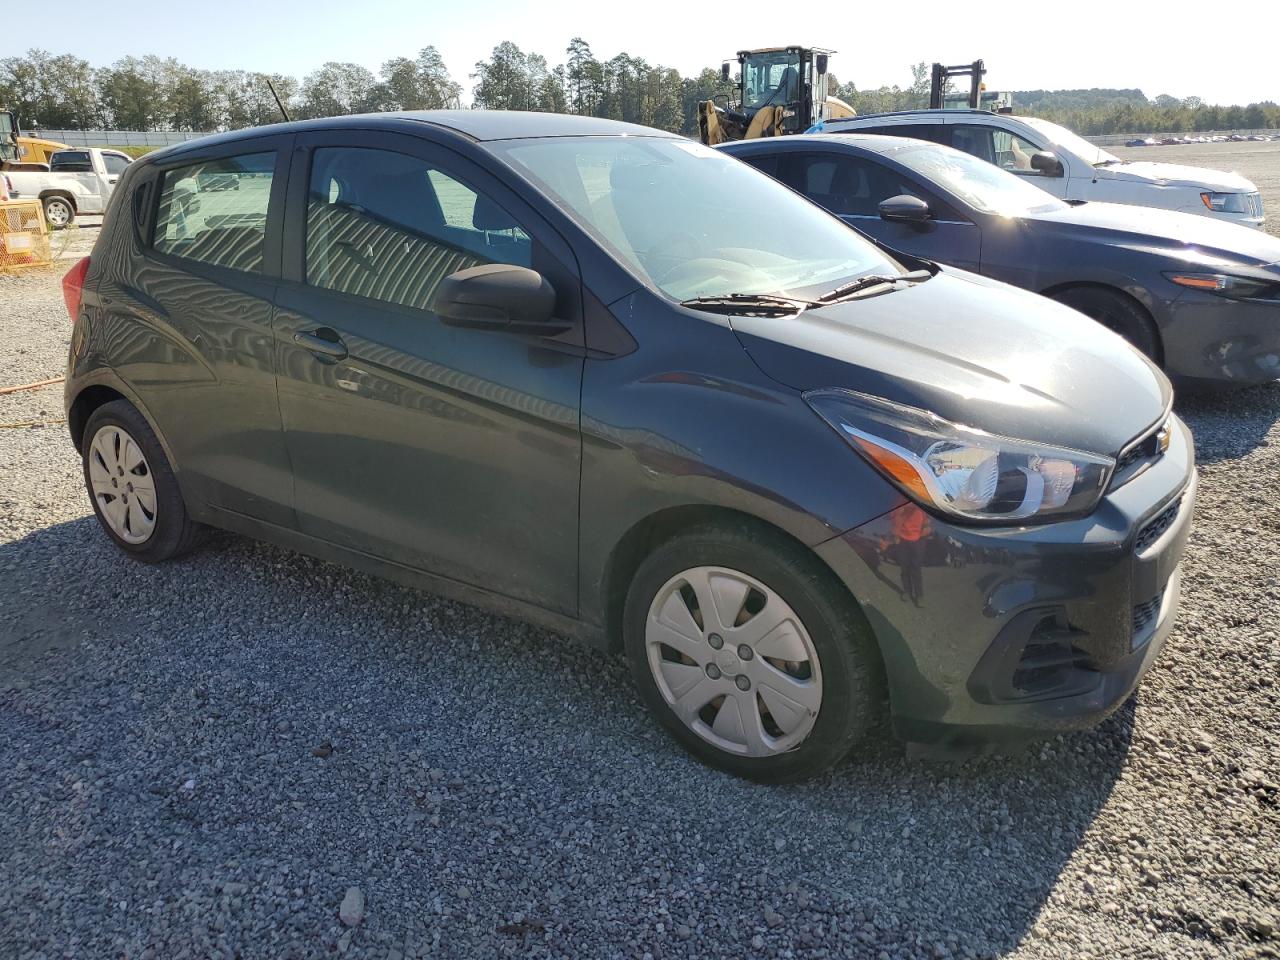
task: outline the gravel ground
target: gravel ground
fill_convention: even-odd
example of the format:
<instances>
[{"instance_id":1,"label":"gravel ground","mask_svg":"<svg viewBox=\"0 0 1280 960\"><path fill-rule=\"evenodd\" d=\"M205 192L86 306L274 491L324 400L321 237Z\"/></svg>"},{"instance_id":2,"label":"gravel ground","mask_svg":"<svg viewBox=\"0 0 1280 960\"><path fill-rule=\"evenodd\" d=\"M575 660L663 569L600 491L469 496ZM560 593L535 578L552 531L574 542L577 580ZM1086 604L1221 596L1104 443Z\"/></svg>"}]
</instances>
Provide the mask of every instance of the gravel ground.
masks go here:
<instances>
[{"instance_id":1,"label":"gravel ground","mask_svg":"<svg viewBox=\"0 0 1280 960\"><path fill-rule=\"evenodd\" d=\"M4 957L712 957L1280 957L1280 773L1277 769L1280 575L1280 384L1232 396L1181 403L1203 460L1202 502L1188 554L1182 616L1165 652L1133 701L1097 730L1055 739L1022 752L949 766L911 761L887 738L817 782L781 788L755 787L697 766L644 713L620 659L583 650L552 634L227 534L181 562L149 568L124 560L95 526L63 425L0 429L0 948ZM54 273L0 279L2 385L61 374L69 329ZM0 396L0 423L61 418L61 389Z\"/></svg>"}]
</instances>

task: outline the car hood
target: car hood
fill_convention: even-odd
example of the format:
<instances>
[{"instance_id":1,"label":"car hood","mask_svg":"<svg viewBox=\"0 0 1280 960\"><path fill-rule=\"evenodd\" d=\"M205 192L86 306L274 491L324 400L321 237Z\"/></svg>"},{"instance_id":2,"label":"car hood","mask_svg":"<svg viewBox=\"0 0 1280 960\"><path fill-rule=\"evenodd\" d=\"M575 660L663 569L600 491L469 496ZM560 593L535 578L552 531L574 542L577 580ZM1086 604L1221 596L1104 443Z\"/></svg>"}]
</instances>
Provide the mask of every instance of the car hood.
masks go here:
<instances>
[{"instance_id":1,"label":"car hood","mask_svg":"<svg viewBox=\"0 0 1280 960\"><path fill-rule=\"evenodd\" d=\"M1151 182L1169 186L1198 187L1217 192L1254 192L1258 189L1253 183L1238 174L1196 167L1151 161L1135 161L1096 167L1094 175L1097 180L1121 180Z\"/></svg>"},{"instance_id":2,"label":"car hood","mask_svg":"<svg viewBox=\"0 0 1280 960\"><path fill-rule=\"evenodd\" d=\"M1213 261L1267 265L1280 263L1280 239L1259 230L1234 223L1186 213L1124 204L1089 202L1060 209L1027 215L1026 220L1054 223L1087 232L1093 240L1113 240L1147 248L1164 248Z\"/></svg>"},{"instance_id":3,"label":"car hood","mask_svg":"<svg viewBox=\"0 0 1280 960\"><path fill-rule=\"evenodd\" d=\"M748 354L767 376L795 389L847 388L932 411L948 420L1001 435L1112 455L1161 419L1172 398L1170 383L1159 370L1119 337L1077 312L1042 297L968 273L945 268L932 279L883 294L812 309L787 317L732 317L731 324Z\"/></svg>"}]
</instances>

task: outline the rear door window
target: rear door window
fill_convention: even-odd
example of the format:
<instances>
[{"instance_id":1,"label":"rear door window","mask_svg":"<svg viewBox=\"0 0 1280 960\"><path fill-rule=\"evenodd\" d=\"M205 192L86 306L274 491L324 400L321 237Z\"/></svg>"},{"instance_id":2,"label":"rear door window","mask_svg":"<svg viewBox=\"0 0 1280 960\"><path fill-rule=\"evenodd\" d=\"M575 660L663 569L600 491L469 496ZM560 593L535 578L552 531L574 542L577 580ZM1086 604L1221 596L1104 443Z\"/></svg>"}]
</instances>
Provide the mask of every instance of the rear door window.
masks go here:
<instances>
[{"instance_id":1,"label":"rear door window","mask_svg":"<svg viewBox=\"0 0 1280 960\"><path fill-rule=\"evenodd\" d=\"M533 259L530 235L493 200L423 159L387 150L355 147L318 148L313 155L308 201L305 264L306 282L313 286L410 307L429 309L440 280L456 271L483 264L500 263L529 267Z\"/></svg>"},{"instance_id":2,"label":"rear door window","mask_svg":"<svg viewBox=\"0 0 1280 960\"><path fill-rule=\"evenodd\" d=\"M942 124L888 124L882 126L859 128L856 132L860 133L913 138L942 143L947 143L947 127Z\"/></svg>"},{"instance_id":3,"label":"rear door window","mask_svg":"<svg viewBox=\"0 0 1280 960\"><path fill-rule=\"evenodd\" d=\"M210 265L257 273L264 272L264 251L267 219L276 151L268 151L213 160L167 170L163 173L152 245L158 252Z\"/></svg>"}]
</instances>

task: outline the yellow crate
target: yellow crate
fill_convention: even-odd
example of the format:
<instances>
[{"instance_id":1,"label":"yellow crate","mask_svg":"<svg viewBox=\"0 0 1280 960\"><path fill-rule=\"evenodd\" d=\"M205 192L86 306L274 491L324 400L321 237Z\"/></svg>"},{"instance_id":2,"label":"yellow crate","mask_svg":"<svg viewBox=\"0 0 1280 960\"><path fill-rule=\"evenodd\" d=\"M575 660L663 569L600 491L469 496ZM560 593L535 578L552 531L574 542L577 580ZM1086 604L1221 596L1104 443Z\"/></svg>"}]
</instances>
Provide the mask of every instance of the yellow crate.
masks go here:
<instances>
[{"instance_id":1,"label":"yellow crate","mask_svg":"<svg viewBox=\"0 0 1280 960\"><path fill-rule=\"evenodd\" d=\"M51 262L50 244L41 204L38 200L10 200L0 202L0 270L5 270L45 265Z\"/></svg>"}]
</instances>

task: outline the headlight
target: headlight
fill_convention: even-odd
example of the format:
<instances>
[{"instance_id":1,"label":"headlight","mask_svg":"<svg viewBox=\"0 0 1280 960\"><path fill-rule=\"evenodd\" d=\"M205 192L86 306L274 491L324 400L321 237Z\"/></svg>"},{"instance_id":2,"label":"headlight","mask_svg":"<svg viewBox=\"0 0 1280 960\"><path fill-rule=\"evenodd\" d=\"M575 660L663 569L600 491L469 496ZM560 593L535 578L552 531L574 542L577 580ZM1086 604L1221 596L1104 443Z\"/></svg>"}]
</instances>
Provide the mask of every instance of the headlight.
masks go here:
<instances>
[{"instance_id":1,"label":"headlight","mask_svg":"<svg viewBox=\"0 0 1280 960\"><path fill-rule=\"evenodd\" d=\"M1040 522L1087 514L1095 508L1115 466L1114 458L993 435L976 429L952 423L929 412L849 390L825 389L804 394L809 405L885 476L921 506L967 520L1005 523L1013 521Z\"/></svg>"},{"instance_id":2,"label":"headlight","mask_svg":"<svg viewBox=\"0 0 1280 960\"><path fill-rule=\"evenodd\" d=\"M1214 212L1244 213L1249 212L1246 207L1246 194L1238 193L1203 192L1199 195L1206 208Z\"/></svg>"},{"instance_id":3,"label":"headlight","mask_svg":"<svg viewBox=\"0 0 1280 960\"><path fill-rule=\"evenodd\" d=\"M1164 275L1174 283L1185 287L1215 294L1233 299L1256 299L1280 297L1280 281L1273 281L1222 274L1169 272Z\"/></svg>"}]
</instances>

